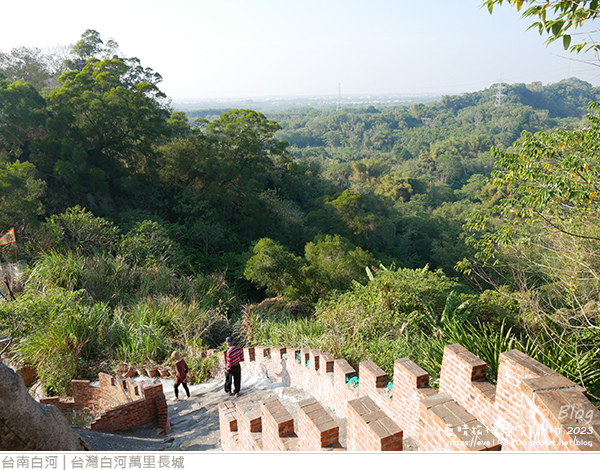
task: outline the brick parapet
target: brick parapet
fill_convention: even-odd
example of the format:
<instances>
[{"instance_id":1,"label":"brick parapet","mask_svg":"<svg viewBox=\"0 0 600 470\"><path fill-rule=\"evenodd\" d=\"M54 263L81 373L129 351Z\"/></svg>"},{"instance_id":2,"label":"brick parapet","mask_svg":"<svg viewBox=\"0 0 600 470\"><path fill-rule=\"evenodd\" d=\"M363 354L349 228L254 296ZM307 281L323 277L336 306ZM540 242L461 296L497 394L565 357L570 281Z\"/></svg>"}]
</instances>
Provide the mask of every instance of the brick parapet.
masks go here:
<instances>
[{"instance_id":1,"label":"brick parapet","mask_svg":"<svg viewBox=\"0 0 600 470\"><path fill-rule=\"evenodd\" d=\"M73 399L75 405L83 405L89 402L91 397L90 390L90 380L72 380L71 384Z\"/></svg>"},{"instance_id":2,"label":"brick parapet","mask_svg":"<svg viewBox=\"0 0 600 470\"><path fill-rule=\"evenodd\" d=\"M250 347L248 348L243 348L244 360L244 361L255 362L256 360L256 356L255 349L254 347Z\"/></svg>"},{"instance_id":3,"label":"brick parapet","mask_svg":"<svg viewBox=\"0 0 600 470\"><path fill-rule=\"evenodd\" d=\"M112 375L104 373L102 373L102 372L98 374L99 383L99 387L102 388L107 388L115 385L115 377Z\"/></svg>"},{"instance_id":4,"label":"brick parapet","mask_svg":"<svg viewBox=\"0 0 600 470\"><path fill-rule=\"evenodd\" d=\"M558 376L556 372L517 350L513 350L500 354L496 391L496 401L497 417L495 425L501 438L505 443L506 450L518 450L518 443L521 439L521 425L520 418L523 414L523 407L524 403L521 390L522 380Z\"/></svg>"},{"instance_id":5,"label":"brick parapet","mask_svg":"<svg viewBox=\"0 0 600 470\"><path fill-rule=\"evenodd\" d=\"M401 451L403 447L403 431L385 412L384 413L368 395L348 402L347 423L347 450L352 452L361 451Z\"/></svg>"},{"instance_id":6,"label":"brick parapet","mask_svg":"<svg viewBox=\"0 0 600 470\"><path fill-rule=\"evenodd\" d=\"M404 431L404 435L408 437L417 438L419 433L419 421L420 411L419 402L426 398L437 394L437 391L429 386L429 374L423 369L408 358L395 360L394 366L392 403L390 415Z\"/></svg>"},{"instance_id":7,"label":"brick parapet","mask_svg":"<svg viewBox=\"0 0 600 470\"><path fill-rule=\"evenodd\" d=\"M221 446L222 450L227 452L242 451L245 449L240 448L238 434L238 426L235 405L230 401L229 401L219 403L218 408L219 414L220 436Z\"/></svg>"},{"instance_id":8,"label":"brick parapet","mask_svg":"<svg viewBox=\"0 0 600 470\"><path fill-rule=\"evenodd\" d=\"M270 348L259 346L258 346L254 348L255 361L258 362L263 362L267 361L270 357Z\"/></svg>"},{"instance_id":9,"label":"brick parapet","mask_svg":"<svg viewBox=\"0 0 600 470\"><path fill-rule=\"evenodd\" d=\"M130 379L125 379L119 375L115 377L101 373L99 377L99 387L91 386L89 380L72 380L73 400L66 400L56 397L41 399L39 403L55 405L64 414L79 413L85 410L96 417L89 427L94 430L111 431L132 429L156 421L160 432L165 433L170 432L170 426L168 408L161 383L139 384Z\"/></svg>"},{"instance_id":10,"label":"brick parapet","mask_svg":"<svg viewBox=\"0 0 600 470\"><path fill-rule=\"evenodd\" d=\"M334 364L335 360L333 356L330 354L326 352L320 352L321 360L320 358L321 364L321 373L324 374L333 373L334 369Z\"/></svg>"},{"instance_id":11,"label":"brick parapet","mask_svg":"<svg viewBox=\"0 0 600 470\"><path fill-rule=\"evenodd\" d=\"M388 382L388 375L375 363L369 360L364 360L359 365L359 395L365 395L374 394L383 390L383 388L387 386Z\"/></svg>"},{"instance_id":12,"label":"brick parapet","mask_svg":"<svg viewBox=\"0 0 600 470\"><path fill-rule=\"evenodd\" d=\"M521 381L521 389L523 398L521 411L518 420L518 431L519 437L514 446L517 450L530 451L545 451L549 450L564 451L600 451L600 412L585 396L585 390L569 380L559 375L528 379Z\"/></svg>"},{"instance_id":13,"label":"brick parapet","mask_svg":"<svg viewBox=\"0 0 600 470\"><path fill-rule=\"evenodd\" d=\"M43 398L39 400L40 403L46 405L52 405L58 408L60 412L66 415L70 415L79 412L84 409L84 405L80 403L77 403L73 400L65 400L58 397L50 397L48 398Z\"/></svg>"},{"instance_id":14,"label":"brick parapet","mask_svg":"<svg viewBox=\"0 0 600 470\"><path fill-rule=\"evenodd\" d=\"M319 350L311 349L308 354L309 359L308 360L308 365L311 371L318 372L320 367L320 354Z\"/></svg>"},{"instance_id":15,"label":"brick parapet","mask_svg":"<svg viewBox=\"0 0 600 470\"><path fill-rule=\"evenodd\" d=\"M291 415L288 411L276 397L273 396L265 399L261 402L263 443L263 451L292 451L298 449L298 438L294 431L294 421Z\"/></svg>"},{"instance_id":16,"label":"brick parapet","mask_svg":"<svg viewBox=\"0 0 600 470\"><path fill-rule=\"evenodd\" d=\"M298 403L298 444L301 451L311 451L332 450L337 448L341 449L339 442L339 426L335 421L316 399L307 399Z\"/></svg>"},{"instance_id":17,"label":"brick parapet","mask_svg":"<svg viewBox=\"0 0 600 470\"><path fill-rule=\"evenodd\" d=\"M286 358L287 348L283 347L272 347L274 348L270 348L271 354L271 359L277 361L283 360Z\"/></svg>"},{"instance_id":18,"label":"brick parapet","mask_svg":"<svg viewBox=\"0 0 600 470\"><path fill-rule=\"evenodd\" d=\"M421 424L418 439L419 451L487 451L491 450L498 451L502 449L499 439L471 414L453 400L451 396L444 391L420 401L420 420Z\"/></svg>"},{"instance_id":19,"label":"brick parapet","mask_svg":"<svg viewBox=\"0 0 600 470\"><path fill-rule=\"evenodd\" d=\"M543 423L543 430L555 426L563 405L591 412L593 420L586 430L591 437L583 442L581 434L574 434L569 422L561 422L560 439L555 440L568 450L596 450L599 440L597 411L585 396L584 390L572 383L560 382L560 390L541 388L543 382L528 382L537 379L550 380L556 389L556 380L563 381L567 379L515 349L501 354L496 388L485 380L486 363L459 345L449 345L445 350L440 381L440 392L430 387L428 373L407 358L395 360L392 390L386 387L388 376L375 364L367 360L359 366L358 372L343 359L335 359L326 353L313 349L270 348L268 360L243 363L245 375L257 370L266 371L271 379L305 390L321 403L342 418L347 418L348 402L367 396L403 431L404 438L411 437L420 441L427 434L426 429L440 430L446 416L464 416L464 425L475 425L489 434L502 443L502 450L525 450L523 443L516 444L524 431L535 437L533 429ZM451 397L453 403L437 408L426 409L427 426L419 421L423 415L422 403L440 399L439 395ZM458 450L479 450L476 444L469 446L455 431L451 441ZM347 381L358 375L359 387L351 386ZM547 451L560 448L547 440ZM544 450L544 444L527 447L531 450ZM450 448L448 442L443 442L437 450ZM432 435L432 442L440 441ZM458 414L457 405L462 411Z\"/></svg>"},{"instance_id":20,"label":"brick parapet","mask_svg":"<svg viewBox=\"0 0 600 470\"><path fill-rule=\"evenodd\" d=\"M473 414L488 428L495 426L498 414L495 402L496 398L496 387L485 380L487 364L462 346L457 344L445 346L443 360L440 374L439 391L447 393L451 396L469 412Z\"/></svg>"},{"instance_id":21,"label":"brick parapet","mask_svg":"<svg viewBox=\"0 0 600 470\"><path fill-rule=\"evenodd\" d=\"M254 406L243 399L235 403L235 408L237 420L239 445L246 451L262 451L262 418L261 409Z\"/></svg>"}]
</instances>

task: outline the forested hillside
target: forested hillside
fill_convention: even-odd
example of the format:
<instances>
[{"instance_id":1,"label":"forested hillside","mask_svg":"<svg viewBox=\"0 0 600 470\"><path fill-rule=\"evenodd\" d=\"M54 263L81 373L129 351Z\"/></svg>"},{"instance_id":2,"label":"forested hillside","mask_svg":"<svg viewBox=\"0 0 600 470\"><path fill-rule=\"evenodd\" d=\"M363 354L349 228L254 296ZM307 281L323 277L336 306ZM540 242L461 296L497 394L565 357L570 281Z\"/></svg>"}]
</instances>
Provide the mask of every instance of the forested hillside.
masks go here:
<instances>
[{"instance_id":1,"label":"forested hillside","mask_svg":"<svg viewBox=\"0 0 600 470\"><path fill-rule=\"evenodd\" d=\"M303 109L262 113L249 109L228 110L213 119L196 119L194 113L176 112L160 89L161 76L134 58L119 57L117 44L88 29L63 62L34 49L23 48L0 53L0 231L15 227L17 242L1 247L2 263L27 262L22 283L4 286L0 308L0 333L10 336L13 358L34 363L51 391L66 392L70 378L92 373L115 362L163 362L172 348L185 349L197 371L207 366L201 364L201 348L219 345L226 334L234 334L245 344L281 344L318 347L355 362L367 356L388 367L400 353L426 365L435 378L444 342L460 342L489 362L491 381L498 352L516 346L599 394L597 278L597 121L587 119L589 102L600 100L600 90L575 78L544 86L540 83L495 86L482 91L409 106Z\"/></svg>"}]
</instances>

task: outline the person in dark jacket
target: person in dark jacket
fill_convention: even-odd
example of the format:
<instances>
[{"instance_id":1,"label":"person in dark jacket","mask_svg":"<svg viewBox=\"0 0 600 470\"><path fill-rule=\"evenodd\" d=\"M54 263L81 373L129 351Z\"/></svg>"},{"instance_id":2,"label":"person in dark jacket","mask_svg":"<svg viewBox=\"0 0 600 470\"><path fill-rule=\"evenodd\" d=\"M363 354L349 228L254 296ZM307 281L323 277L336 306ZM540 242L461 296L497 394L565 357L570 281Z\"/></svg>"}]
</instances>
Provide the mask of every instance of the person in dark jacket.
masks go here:
<instances>
[{"instance_id":1,"label":"person in dark jacket","mask_svg":"<svg viewBox=\"0 0 600 470\"><path fill-rule=\"evenodd\" d=\"M189 389L187 384L188 374L188 368L187 364L178 351L174 351L171 356L172 360L175 362L176 376L175 382L174 389L175 398L178 399L178 389L179 385L182 385L189 399L190 395Z\"/></svg>"},{"instance_id":2,"label":"person in dark jacket","mask_svg":"<svg viewBox=\"0 0 600 470\"><path fill-rule=\"evenodd\" d=\"M240 362L244 361L244 354L242 348L235 346L234 341L232 337L227 337L225 341L228 349L225 353L226 377L224 387L225 392L231 395L239 395L241 384L241 369ZM233 383L233 391L232 388L232 381Z\"/></svg>"}]
</instances>

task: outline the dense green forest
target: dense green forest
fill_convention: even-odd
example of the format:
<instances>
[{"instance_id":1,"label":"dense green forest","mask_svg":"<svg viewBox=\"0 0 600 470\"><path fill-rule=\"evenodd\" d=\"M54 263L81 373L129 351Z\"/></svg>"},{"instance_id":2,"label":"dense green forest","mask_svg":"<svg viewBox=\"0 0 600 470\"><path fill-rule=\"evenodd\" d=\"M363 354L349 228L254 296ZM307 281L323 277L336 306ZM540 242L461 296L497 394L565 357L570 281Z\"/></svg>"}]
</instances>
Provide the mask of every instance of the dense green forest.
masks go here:
<instances>
[{"instance_id":1,"label":"dense green forest","mask_svg":"<svg viewBox=\"0 0 600 470\"><path fill-rule=\"evenodd\" d=\"M494 382L499 352L516 347L588 388L591 398L600 398L598 193L598 123L593 102L600 100L600 89L572 77L555 84L499 84L482 91L404 106L289 109L263 113L249 109L177 111L160 89L161 76L135 59L120 57L115 41L103 42L98 32L87 30L64 59L28 47L0 53L0 232L15 227L18 242L1 247L2 262L22 265L20 282L1 286L0 333L11 338L8 353L14 359L34 364L49 393L69 393L70 378L91 376L118 363L166 362L172 348L183 349L198 380L203 380L212 365L201 357L205 347L220 347L224 337L233 333L243 345L280 345L321 348L355 364L368 357L391 373L394 359L409 356L429 372L435 385L444 344L459 342L489 363L488 378Z\"/></svg>"}]
</instances>

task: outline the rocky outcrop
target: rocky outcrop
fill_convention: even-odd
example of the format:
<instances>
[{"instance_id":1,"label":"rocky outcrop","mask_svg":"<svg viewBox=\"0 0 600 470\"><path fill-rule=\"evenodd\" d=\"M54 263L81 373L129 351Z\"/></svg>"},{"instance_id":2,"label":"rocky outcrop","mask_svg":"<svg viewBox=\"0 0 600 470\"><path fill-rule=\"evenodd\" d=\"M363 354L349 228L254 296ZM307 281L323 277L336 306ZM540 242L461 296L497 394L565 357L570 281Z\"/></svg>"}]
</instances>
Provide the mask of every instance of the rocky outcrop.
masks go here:
<instances>
[{"instance_id":1,"label":"rocky outcrop","mask_svg":"<svg viewBox=\"0 0 600 470\"><path fill-rule=\"evenodd\" d=\"M42 405L30 396L22 378L11 369L3 364L0 364L0 451L79 451L90 450L77 434L73 432L67 420L57 408L53 406Z\"/></svg>"}]
</instances>

